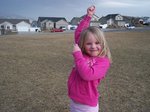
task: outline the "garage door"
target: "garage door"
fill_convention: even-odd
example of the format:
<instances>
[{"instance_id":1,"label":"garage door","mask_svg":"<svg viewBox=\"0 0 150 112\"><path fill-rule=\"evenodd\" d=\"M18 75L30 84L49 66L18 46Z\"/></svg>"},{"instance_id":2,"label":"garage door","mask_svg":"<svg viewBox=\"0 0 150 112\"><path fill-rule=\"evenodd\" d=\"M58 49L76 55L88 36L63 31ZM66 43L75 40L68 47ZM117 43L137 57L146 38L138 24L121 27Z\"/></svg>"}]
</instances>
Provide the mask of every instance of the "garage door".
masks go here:
<instances>
[{"instance_id":1,"label":"garage door","mask_svg":"<svg viewBox=\"0 0 150 112\"><path fill-rule=\"evenodd\" d=\"M29 30L29 28L24 26L20 26L17 28L18 32L28 32Z\"/></svg>"}]
</instances>

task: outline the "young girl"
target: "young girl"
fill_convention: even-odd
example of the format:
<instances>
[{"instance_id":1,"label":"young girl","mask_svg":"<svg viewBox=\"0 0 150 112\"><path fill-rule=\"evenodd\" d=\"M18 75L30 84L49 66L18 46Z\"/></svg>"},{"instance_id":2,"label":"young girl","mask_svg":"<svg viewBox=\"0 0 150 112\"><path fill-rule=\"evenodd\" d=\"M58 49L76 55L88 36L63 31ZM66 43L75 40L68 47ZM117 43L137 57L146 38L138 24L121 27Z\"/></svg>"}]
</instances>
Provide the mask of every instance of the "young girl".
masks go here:
<instances>
[{"instance_id":1,"label":"young girl","mask_svg":"<svg viewBox=\"0 0 150 112\"><path fill-rule=\"evenodd\" d=\"M89 24L92 17L95 12L95 6L92 6L87 9L87 13L79 25L75 32L75 42L76 44L74 45L73 54L75 66L72 70L69 77L68 82L68 95L70 98L70 111L73 112L98 112L99 109L98 98L99 97L98 88L97 88L101 80L105 77L106 73L110 67L111 57L110 51L102 31L99 28L95 27L89 27Z\"/></svg>"}]
</instances>

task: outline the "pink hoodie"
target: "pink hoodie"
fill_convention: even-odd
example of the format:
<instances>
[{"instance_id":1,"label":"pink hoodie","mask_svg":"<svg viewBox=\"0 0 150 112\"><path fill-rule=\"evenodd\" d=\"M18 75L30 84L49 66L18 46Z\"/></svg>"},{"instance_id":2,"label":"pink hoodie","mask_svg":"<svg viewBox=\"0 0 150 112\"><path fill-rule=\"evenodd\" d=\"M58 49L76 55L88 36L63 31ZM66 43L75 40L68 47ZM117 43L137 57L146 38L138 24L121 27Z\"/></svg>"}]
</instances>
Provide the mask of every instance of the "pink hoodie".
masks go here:
<instances>
[{"instance_id":1,"label":"pink hoodie","mask_svg":"<svg viewBox=\"0 0 150 112\"><path fill-rule=\"evenodd\" d=\"M68 82L68 96L74 101L79 103L88 105L92 106L96 106L98 102L99 93L97 88L100 82L100 81L105 75L110 65L110 62L108 58L104 57L105 58L97 57L90 57L86 55L83 55L82 52L78 51L76 52L73 53L73 54L75 65L72 70L69 77ZM75 42L78 43L80 36L81 31L89 26L89 24L91 19L92 18L86 15L79 25L75 32Z\"/></svg>"}]
</instances>

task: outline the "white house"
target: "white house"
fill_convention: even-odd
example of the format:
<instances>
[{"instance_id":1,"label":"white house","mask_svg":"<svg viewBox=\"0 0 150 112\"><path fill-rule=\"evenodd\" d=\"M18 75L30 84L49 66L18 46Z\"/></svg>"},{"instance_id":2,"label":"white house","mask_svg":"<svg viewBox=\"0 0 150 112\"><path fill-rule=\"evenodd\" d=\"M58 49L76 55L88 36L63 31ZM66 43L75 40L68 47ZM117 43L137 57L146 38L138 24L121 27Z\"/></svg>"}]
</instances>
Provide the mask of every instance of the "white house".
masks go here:
<instances>
[{"instance_id":1,"label":"white house","mask_svg":"<svg viewBox=\"0 0 150 112\"><path fill-rule=\"evenodd\" d=\"M24 32L28 32L29 31L31 26L29 20L27 19L0 19L0 29L10 30L13 31Z\"/></svg>"},{"instance_id":2,"label":"white house","mask_svg":"<svg viewBox=\"0 0 150 112\"><path fill-rule=\"evenodd\" d=\"M21 22L17 24L16 23L16 27L18 31L19 32L26 32L30 31L30 26L31 28L30 24L24 21Z\"/></svg>"},{"instance_id":3,"label":"white house","mask_svg":"<svg viewBox=\"0 0 150 112\"><path fill-rule=\"evenodd\" d=\"M3 25L5 29L6 27L8 30L8 28L12 29L13 27L11 23L6 21L0 24L2 27Z\"/></svg>"}]
</instances>

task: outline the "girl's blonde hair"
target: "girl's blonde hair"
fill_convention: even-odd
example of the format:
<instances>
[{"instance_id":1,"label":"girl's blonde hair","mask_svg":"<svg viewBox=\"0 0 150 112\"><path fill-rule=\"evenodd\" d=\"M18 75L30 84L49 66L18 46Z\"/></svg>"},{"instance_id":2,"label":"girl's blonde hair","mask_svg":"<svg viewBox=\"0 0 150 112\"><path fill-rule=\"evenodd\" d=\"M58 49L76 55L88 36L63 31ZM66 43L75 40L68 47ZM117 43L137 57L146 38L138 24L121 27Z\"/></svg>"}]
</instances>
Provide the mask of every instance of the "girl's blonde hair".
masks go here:
<instances>
[{"instance_id":1,"label":"girl's blonde hair","mask_svg":"<svg viewBox=\"0 0 150 112\"><path fill-rule=\"evenodd\" d=\"M83 30L81 33L79 43L79 47L80 47L82 52L84 53L82 54L86 54L85 47L84 49L84 44L90 32L91 33L92 33L96 39L100 44L102 48L102 49L99 55L101 57L109 57L107 58L111 61L109 62L112 62L111 53L108 45L103 32L97 27L93 26L92 26L88 27L88 28Z\"/></svg>"}]
</instances>

